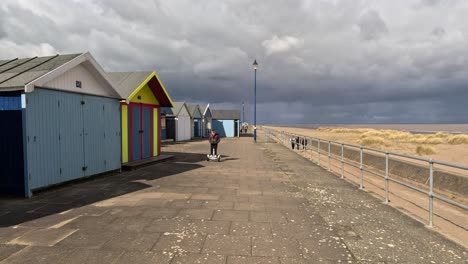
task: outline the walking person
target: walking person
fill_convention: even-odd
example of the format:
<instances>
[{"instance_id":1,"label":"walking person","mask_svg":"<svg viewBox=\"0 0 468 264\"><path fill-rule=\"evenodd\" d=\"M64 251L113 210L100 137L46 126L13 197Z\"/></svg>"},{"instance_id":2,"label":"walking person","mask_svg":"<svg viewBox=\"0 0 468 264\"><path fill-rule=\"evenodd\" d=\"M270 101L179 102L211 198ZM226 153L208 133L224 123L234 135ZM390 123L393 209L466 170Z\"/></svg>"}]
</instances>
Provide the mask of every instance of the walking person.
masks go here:
<instances>
[{"instance_id":1,"label":"walking person","mask_svg":"<svg viewBox=\"0 0 468 264\"><path fill-rule=\"evenodd\" d=\"M294 137L290 138L290 139L292 150L294 150L295 149L296 139L297 138Z\"/></svg>"}]
</instances>

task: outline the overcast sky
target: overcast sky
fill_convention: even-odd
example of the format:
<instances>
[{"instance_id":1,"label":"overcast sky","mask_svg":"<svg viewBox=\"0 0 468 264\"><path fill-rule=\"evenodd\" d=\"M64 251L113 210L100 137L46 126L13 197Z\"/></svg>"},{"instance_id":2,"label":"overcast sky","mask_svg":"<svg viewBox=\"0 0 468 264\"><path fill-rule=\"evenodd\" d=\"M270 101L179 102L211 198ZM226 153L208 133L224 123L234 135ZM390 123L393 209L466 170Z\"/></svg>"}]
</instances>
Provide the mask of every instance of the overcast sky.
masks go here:
<instances>
[{"instance_id":1,"label":"overcast sky","mask_svg":"<svg viewBox=\"0 0 468 264\"><path fill-rule=\"evenodd\" d=\"M261 123L468 123L468 0L462 0L263 0L138 0L78 0L74 1L0 0L0 58L9 58L72 53L89 51L107 71L156 70L174 100L214 104L219 107L242 109L242 100L246 103L246 119L251 121L253 113L253 60L257 59L259 66L257 77L257 121Z\"/></svg>"}]
</instances>

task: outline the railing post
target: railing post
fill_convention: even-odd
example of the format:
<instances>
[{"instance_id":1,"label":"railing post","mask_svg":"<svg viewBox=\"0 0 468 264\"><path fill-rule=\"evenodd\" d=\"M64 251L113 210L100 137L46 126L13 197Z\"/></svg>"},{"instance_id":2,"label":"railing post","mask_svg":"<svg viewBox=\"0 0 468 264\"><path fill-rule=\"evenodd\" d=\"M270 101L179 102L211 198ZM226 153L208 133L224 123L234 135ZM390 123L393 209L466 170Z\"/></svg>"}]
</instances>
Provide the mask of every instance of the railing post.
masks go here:
<instances>
[{"instance_id":1,"label":"railing post","mask_svg":"<svg viewBox=\"0 0 468 264\"><path fill-rule=\"evenodd\" d=\"M364 188L363 183L363 148L361 145L360 150L360 185L359 189L363 189Z\"/></svg>"},{"instance_id":2,"label":"railing post","mask_svg":"<svg viewBox=\"0 0 468 264\"><path fill-rule=\"evenodd\" d=\"M386 166L385 179L385 202L386 204L389 203L389 154L387 150L385 153Z\"/></svg>"},{"instance_id":3,"label":"railing post","mask_svg":"<svg viewBox=\"0 0 468 264\"><path fill-rule=\"evenodd\" d=\"M310 160L313 161L313 153L312 142L312 138L309 138L308 144L310 147L309 146L310 150Z\"/></svg>"},{"instance_id":4,"label":"railing post","mask_svg":"<svg viewBox=\"0 0 468 264\"><path fill-rule=\"evenodd\" d=\"M434 161L433 163L432 157L429 161L429 194L428 192L429 200L429 227L433 228L433 165Z\"/></svg>"},{"instance_id":5,"label":"railing post","mask_svg":"<svg viewBox=\"0 0 468 264\"><path fill-rule=\"evenodd\" d=\"M344 144L341 144L341 178L344 178Z\"/></svg>"},{"instance_id":6,"label":"railing post","mask_svg":"<svg viewBox=\"0 0 468 264\"><path fill-rule=\"evenodd\" d=\"M317 162L320 167L320 153L321 155L320 150L320 145L321 141L322 140L318 139L318 161Z\"/></svg>"},{"instance_id":7,"label":"railing post","mask_svg":"<svg viewBox=\"0 0 468 264\"><path fill-rule=\"evenodd\" d=\"M331 141L328 141L328 171L331 171Z\"/></svg>"}]
</instances>

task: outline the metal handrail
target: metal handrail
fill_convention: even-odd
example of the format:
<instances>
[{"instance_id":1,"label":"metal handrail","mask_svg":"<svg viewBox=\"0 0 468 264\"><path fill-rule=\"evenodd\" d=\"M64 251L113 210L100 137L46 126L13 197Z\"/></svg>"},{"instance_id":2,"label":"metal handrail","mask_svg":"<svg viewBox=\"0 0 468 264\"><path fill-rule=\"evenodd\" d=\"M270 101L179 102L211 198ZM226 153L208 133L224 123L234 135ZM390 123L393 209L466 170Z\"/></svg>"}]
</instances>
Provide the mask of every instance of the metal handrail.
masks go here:
<instances>
[{"instance_id":1,"label":"metal handrail","mask_svg":"<svg viewBox=\"0 0 468 264\"><path fill-rule=\"evenodd\" d=\"M434 164L436 164L463 170L468 170L468 166L466 166L425 158L410 155L363 146L334 141L313 137L307 137L302 135L266 128L262 128L267 131L268 136L286 145L291 137L297 138L298 137L308 141L305 145L303 140L302 142L296 142L300 149L311 150L310 158L313 162L312 153L317 153L317 163L319 166L326 167L330 172L332 167L331 160L341 162L341 166L333 164L333 167L341 169L341 177L344 178L344 164L348 165L360 170L360 176L354 175L360 178L360 189L364 188L364 178L363 171L385 179L385 203L389 203L389 183L390 181L418 192L423 193L428 195L429 209L429 218L428 222L429 227L433 227L433 200L434 198L460 208L464 210L468 210L468 206L438 195L433 193ZM401 157L428 163L429 167L429 189L425 190L418 187L391 177L389 173L389 156ZM370 151L385 154L379 157L385 158L385 174L374 171L363 166L363 155L364 151ZM359 149L360 157L359 163L351 162L344 159L344 151L345 147ZM341 155L334 154L331 150L332 145L341 146ZM326 164L321 164L321 155L328 159ZM313 141L317 142L316 148L311 145Z\"/></svg>"}]
</instances>

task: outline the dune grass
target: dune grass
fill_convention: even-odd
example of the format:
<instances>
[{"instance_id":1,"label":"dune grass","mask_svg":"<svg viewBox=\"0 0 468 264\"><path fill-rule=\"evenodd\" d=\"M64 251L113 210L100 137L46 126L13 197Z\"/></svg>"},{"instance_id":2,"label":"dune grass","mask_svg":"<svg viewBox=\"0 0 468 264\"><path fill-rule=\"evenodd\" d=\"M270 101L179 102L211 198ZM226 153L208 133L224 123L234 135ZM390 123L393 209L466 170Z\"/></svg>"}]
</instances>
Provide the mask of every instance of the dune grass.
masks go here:
<instances>
[{"instance_id":1,"label":"dune grass","mask_svg":"<svg viewBox=\"0 0 468 264\"><path fill-rule=\"evenodd\" d=\"M416 153L421 156L426 155L430 155L435 154L437 153L434 147L426 146L417 146L416 149Z\"/></svg>"},{"instance_id":2,"label":"dune grass","mask_svg":"<svg viewBox=\"0 0 468 264\"><path fill-rule=\"evenodd\" d=\"M372 147L376 148L380 148L388 146L388 144L385 140L384 138L375 136L369 136L361 138L359 143L364 146Z\"/></svg>"},{"instance_id":3,"label":"dune grass","mask_svg":"<svg viewBox=\"0 0 468 264\"><path fill-rule=\"evenodd\" d=\"M447 140L448 144L454 145L463 144L468 144L468 135L452 135L454 136L449 136Z\"/></svg>"},{"instance_id":4,"label":"dune grass","mask_svg":"<svg viewBox=\"0 0 468 264\"><path fill-rule=\"evenodd\" d=\"M381 149L387 148L391 149L395 146L408 145L417 155L427 155L436 154L437 152L434 146L441 144L449 144L453 145L464 144L468 144L468 135L456 135L440 132L433 134L413 134L405 131L364 128L351 128L329 127L323 127L316 129L320 132L324 132L338 134L348 134L350 138L355 138L353 141L361 145ZM415 149L413 146L417 145Z\"/></svg>"}]
</instances>

